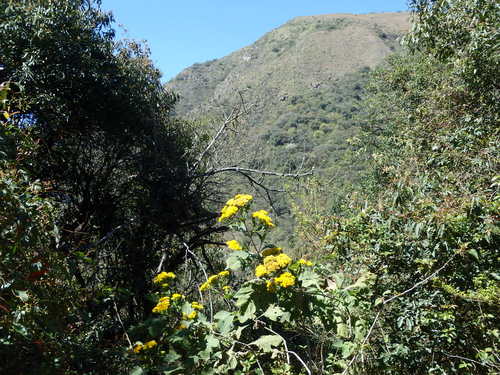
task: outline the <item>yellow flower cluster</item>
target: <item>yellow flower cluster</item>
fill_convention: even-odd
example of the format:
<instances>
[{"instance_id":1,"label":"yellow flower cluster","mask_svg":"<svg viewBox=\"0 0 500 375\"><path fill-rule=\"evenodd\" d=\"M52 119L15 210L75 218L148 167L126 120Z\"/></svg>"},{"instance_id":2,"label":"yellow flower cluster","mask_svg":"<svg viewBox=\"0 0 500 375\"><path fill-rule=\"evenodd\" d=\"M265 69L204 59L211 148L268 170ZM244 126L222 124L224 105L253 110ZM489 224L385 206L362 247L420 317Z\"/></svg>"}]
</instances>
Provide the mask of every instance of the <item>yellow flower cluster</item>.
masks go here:
<instances>
[{"instance_id":1,"label":"yellow flower cluster","mask_svg":"<svg viewBox=\"0 0 500 375\"><path fill-rule=\"evenodd\" d=\"M293 286L295 283L295 276L294 276L289 272L284 272L279 276L274 279L274 282L282 287L287 288L285 287Z\"/></svg>"},{"instance_id":2,"label":"yellow flower cluster","mask_svg":"<svg viewBox=\"0 0 500 375\"><path fill-rule=\"evenodd\" d=\"M219 216L218 221L220 222L233 216L238 212L239 208L246 206L253 198L251 195L245 194L238 194L233 198L232 198L226 202L226 204L221 211L221 215Z\"/></svg>"},{"instance_id":3,"label":"yellow flower cluster","mask_svg":"<svg viewBox=\"0 0 500 375\"><path fill-rule=\"evenodd\" d=\"M162 297L157 304L152 310L152 312L156 313L160 313L167 310L170 306L171 303L170 298L171 297Z\"/></svg>"},{"instance_id":4,"label":"yellow flower cluster","mask_svg":"<svg viewBox=\"0 0 500 375\"><path fill-rule=\"evenodd\" d=\"M134 346L133 351L136 353L138 353L143 350L147 350L157 346L157 342L154 340L150 340L152 341L149 341L144 344L136 344L138 345Z\"/></svg>"},{"instance_id":5,"label":"yellow flower cluster","mask_svg":"<svg viewBox=\"0 0 500 375\"><path fill-rule=\"evenodd\" d=\"M153 280L154 283L157 284L162 283L163 280L168 279L173 279L176 277L174 273L172 272L162 272L156 276Z\"/></svg>"},{"instance_id":6,"label":"yellow flower cluster","mask_svg":"<svg viewBox=\"0 0 500 375\"><path fill-rule=\"evenodd\" d=\"M171 297L171 300L175 301L180 299L184 299L186 297L183 295L178 293L174 293Z\"/></svg>"},{"instance_id":7,"label":"yellow flower cluster","mask_svg":"<svg viewBox=\"0 0 500 375\"><path fill-rule=\"evenodd\" d=\"M284 253L274 256L275 255L270 255L264 258L263 264L256 266L255 273L257 277L261 277L268 274L275 272L278 270L287 266L291 263L292 259Z\"/></svg>"},{"instance_id":8,"label":"yellow flower cluster","mask_svg":"<svg viewBox=\"0 0 500 375\"><path fill-rule=\"evenodd\" d=\"M192 301L191 306L194 310L200 310L204 309L204 306L201 304L197 302L193 302Z\"/></svg>"},{"instance_id":9,"label":"yellow flower cluster","mask_svg":"<svg viewBox=\"0 0 500 375\"><path fill-rule=\"evenodd\" d=\"M196 318L198 313L196 312L198 311L193 310L191 313L187 314L183 314L182 319L185 320L192 320Z\"/></svg>"},{"instance_id":10,"label":"yellow flower cluster","mask_svg":"<svg viewBox=\"0 0 500 375\"><path fill-rule=\"evenodd\" d=\"M226 204L228 206L244 207L245 206L253 199L253 195L243 194L237 194L235 197L227 201Z\"/></svg>"},{"instance_id":11,"label":"yellow flower cluster","mask_svg":"<svg viewBox=\"0 0 500 375\"><path fill-rule=\"evenodd\" d=\"M238 211L238 207L234 206L225 206L221 211L221 215L219 216L218 221L220 222L226 219L230 218L235 215Z\"/></svg>"},{"instance_id":12,"label":"yellow flower cluster","mask_svg":"<svg viewBox=\"0 0 500 375\"><path fill-rule=\"evenodd\" d=\"M301 259L297 262L301 265L309 266L313 266L313 263L310 261L303 259Z\"/></svg>"},{"instance_id":13,"label":"yellow flower cluster","mask_svg":"<svg viewBox=\"0 0 500 375\"><path fill-rule=\"evenodd\" d=\"M202 284L199 288L200 291L204 291L208 289L220 278L229 276L230 272L227 270L225 270L220 272L216 275L213 275L209 277L207 281Z\"/></svg>"},{"instance_id":14,"label":"yellow flower cluster","mask_svg":"<svg viewBox=\"0 0 500 375\"><path fill-rule=\"evenodd\" d=\"M276 255L281 253L282 252L282 248L278 247L273 247L275 248L268 248L262 251L261 254L262 257L266 257L270 255Z\"/></svg>"},{"instance_id":15,"label":"yellow flower cluster","mask_svg":"<svg viewBox=\"0 0 500 375\"><path fill-rule=\"evenodd\" d=\"M252 217L256 218L262 222L265 225L269 227L273 227L275 226L271 218L267 215L270 214L266 211L264 210L260 210L255 212L252 214Z\"/></svg>"},{"instance_id":16,"label":"yellow flower cluster","mask_svg":"<svg viewBox=\"0 0 500 375\"><path fill-rule=\"evenodd\" d=\"M237 251L242 250L242 246L241 245L238 241L234 240L229 240L231 241L227 241L226 244L229 248L229 249Z\"/></svg>"}]
</instances>

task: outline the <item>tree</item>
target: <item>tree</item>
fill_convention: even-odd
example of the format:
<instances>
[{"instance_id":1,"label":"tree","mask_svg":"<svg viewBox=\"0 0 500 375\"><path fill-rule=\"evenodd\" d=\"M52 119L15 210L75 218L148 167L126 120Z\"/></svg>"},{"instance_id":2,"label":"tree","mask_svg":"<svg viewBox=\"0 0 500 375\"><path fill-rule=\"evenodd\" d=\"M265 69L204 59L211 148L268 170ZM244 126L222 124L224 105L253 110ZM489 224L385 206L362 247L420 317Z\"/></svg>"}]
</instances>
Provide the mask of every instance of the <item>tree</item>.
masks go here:
<instances>
[{"instance_id":1,"label":"tree","mask_svg":"<svg viewBox=\"0 0 500 375\"><path fill-rule=\"evenodd\" d=\"M124 329L117 315L122 315L125 326L152 313L147 297L151 276L162 260L166 267L173 267L185 259L182 243L196 237L193 249L213 232L204 225L215 217L205 206L205 199L211 192L204 179L191 173L190 165L194 164L199 146L195 144L191 124L170 117L177 97L162 88L159 71L151 64L148 49L134 42L115 42L111 15L99 10L100 3L81 0L26 0L22 1L3 1L0 5L0 51L1 59L0 82L9 82L10 92L8 123L12 130L3 156L9 160L9 167L24 171L28 185L35 182L38 187L34 199L46 200L59 208L53 218L54 232L44 234L44 243L40 245L41 263L56 257L61 260L67 275L60 274L61 282L75 293L75 304L59 322L62 327L55 336L72 327L72 358L59 365L67 373L80 369L106 371L93 361L104 353L95 346L114 346L113 338L120 336ZM27 257L31 250L26 244L18 247L14 260ZM2 243L2 252L13 252L14 242ZM24 193L14 189L12 194L19 199ZM67 357L59 352L51 355ZM31 369L37 373L41 367Z\"/></svg>"}]
</instances>

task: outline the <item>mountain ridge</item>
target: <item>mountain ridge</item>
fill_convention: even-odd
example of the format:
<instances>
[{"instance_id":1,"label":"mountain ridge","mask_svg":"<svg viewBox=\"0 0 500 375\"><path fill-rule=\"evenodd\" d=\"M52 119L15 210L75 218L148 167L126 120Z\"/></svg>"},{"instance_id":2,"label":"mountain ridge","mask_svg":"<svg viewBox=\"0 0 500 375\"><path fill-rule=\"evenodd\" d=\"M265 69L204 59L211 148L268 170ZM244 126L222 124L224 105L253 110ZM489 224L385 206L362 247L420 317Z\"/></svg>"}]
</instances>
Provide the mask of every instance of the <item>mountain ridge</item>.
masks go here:
<instances>
[{"instance_id":1,"label":"mountain ridge","mask_svg":"<svg viewBox=\"0 0 500 375\"><path fill-rule=\"evenodd\" d=\"M314 88L340 77L366 67L373 68L396 48L397 38L408 30L408 13L370 13L368 14L335 14L295 17L281 26L266 33L255 42L221 58L195 64L185 69L166 84L167 88L180 94L181 98L178 108L179 113L186 114L196 111L196 107L206 101L224 102L236 90L259 91L258 83L277 94L292 95L310 87Z\"/></svg>"},{"instance_id":2,"label":"mountain ridge","mask_svg":"<svg viewBox=\"0 0 500 375\"><path fill-rule=\"evenodd\" d=\"M166 84L166 88L180 94L180 100L175 109L180 116L197 120L216 118L243 100L252 106L237 141L238 153L234 148L224 154L230 165L294 173L300 169L313 169L328 180L335 180L335 194L339 194L349 184L354 183L364 168L362 160L349 159L348 140L358 135L361 126L356 116L364 110L362 104L363 92L371 70L383 62L386 57L399 49L400 39L409 28L409 13L372 13L363 15L341 14L296 17L265 34L255 42L222 58L192 65ZM283 203L275 212L286 214L287 205ZM246 155L246 159L230 160L231 155Z\"/></svg>"}]
</instances>

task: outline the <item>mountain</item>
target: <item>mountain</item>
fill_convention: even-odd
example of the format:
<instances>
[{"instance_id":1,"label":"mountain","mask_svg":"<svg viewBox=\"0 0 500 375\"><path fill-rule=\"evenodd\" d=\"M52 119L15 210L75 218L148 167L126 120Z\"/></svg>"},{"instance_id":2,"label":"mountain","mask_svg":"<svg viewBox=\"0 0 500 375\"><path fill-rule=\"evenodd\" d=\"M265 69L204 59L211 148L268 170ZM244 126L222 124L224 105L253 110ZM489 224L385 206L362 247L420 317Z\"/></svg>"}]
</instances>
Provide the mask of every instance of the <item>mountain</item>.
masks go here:
<instances>
[{"instance_id":1,"label":"mountain","mask_svg":"<svg viewBox=\"0 0 500 375\"><path fill-rule=\"evenodd\" d=\"M335 179L338 186L354 181L358 169L363 169L361 161L346 161L347 140L357 134L358 126L357 115L363 110L360 105L369 73L389 55L399 48L400 37L409 29L409 13L360 14L336 14L298 17L267 33L253 44L236 51L225 57L194 65L184 70L165 86L181 96L176 111L180 116L195 118L207 118L229 108L240 99L240 94L247 103L252 105L244 130L246 154L253 155L245 167L272 169L290 172L300 167L313 168L328 178Z\"/></svg>"}]
</instances>

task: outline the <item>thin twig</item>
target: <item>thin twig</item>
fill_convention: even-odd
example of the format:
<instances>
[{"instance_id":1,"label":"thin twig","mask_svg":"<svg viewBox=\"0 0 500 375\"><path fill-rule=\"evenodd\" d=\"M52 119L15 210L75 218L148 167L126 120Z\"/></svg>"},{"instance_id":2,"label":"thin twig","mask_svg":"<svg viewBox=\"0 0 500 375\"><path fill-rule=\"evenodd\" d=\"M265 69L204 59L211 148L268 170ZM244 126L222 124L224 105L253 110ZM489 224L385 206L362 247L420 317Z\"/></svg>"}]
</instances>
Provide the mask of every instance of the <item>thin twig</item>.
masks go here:
<instances>
[{"instance_id":1,"label":"thin twig","mask_svg":"<svg viewBox=\"0 0 500 375\"><path fill-rule=\"evenodd\" d=\"M188 245L184 242L183 241L183 245L184 245L186 249L186 253L187 253L191 254L194 260L199 263L199 265L204 275L206 280L208 281L208 276L204 268L202 263L200 262L195 253L194 253L190 250ZM212 323L213 319L213 304L212 302L210 290L208 292L209 298L208 296L209 301L210 313L210 320ZM200 296L200 300L204 299L203 298L203 295L199 289L198 287L198 292Z\"/></svg>"},{"instance_id":2,"label":"thin twig","mask_svg":"<svg viewBox=\"0 0 500 375\"><path fill-rule=\"evenodd\" d=\"M395 299L407 294L428 281L435 276L447 266L455 256L457 254L453 254L443 265L432 274L426 278L417 283L410 288L396 295L395 295L388 299L383 302L384 305L390 302Z\"/></svg>"},{"instance_id":3,"label":"thin twig","mask_svg":"<svg viewBox=\"0 0 500 375\"><path fill-rule=\"evenodd\" d=\"M246 108L242 111L239 106L238 108L233 108L230 114L226 116L225 120L215 135L207 146L200 155L196 161L191 168L191 172L197 169L198 166L205 157L206 155L225 131L228 126L229 125L237 120L241 116L246 113Z\"/></svg>"},{"instance_id":4,"label":"thin twig","mask_svg":"<svg viewBox=\"0 0 500 375\"><path fill-rule=\"evenodd\" d=\"M132 343L129 337L125 327L123 323L117 307L116 302L113 298L113 300L114 308L117 315L118 320L124 332L126 338L129 344L129 348L132 349L133 347Z\"/></svg>"},{"instance_id":5,"label":"thin twig","mask_svg":"<svg viewBox=\"0 0 500 375\"><path fill-rule=\"evenodd\" d=\"M287 343L284 337L270 328L266 327L264 327L264 329L280 337L283 341L283 343L285 347L287 362L287 364L290 364L290 358L288 352L289 352L288 349Z\"/></svg>"},{"instance_id":6,"label":"thin twig","mask_svg":"<svg viewBox=\"0 0 500 375\"><path fill-rule=\"evenodd\" d=\"M453 254L442 266L430 275L424 279L415 284L410 288L402 292L397 294L386 300L381 305L385 305L394 300L400 297L409 293L420 286L427 282L436 275L440 272L449 264L456 254ZM369 338L382 310L379 310L367 334L363 340L361 347L365 345ZM358 356L359 350L348 364L342 374L343 375L347 374L349 368L353 363Z\"/></svg>"},{"instance_id":7,"label":"thin twig","mask_svg":"<svg viewBox=\"0 0 500 375\"><path fill-rule=\"evenodd\" d=\"M366 343L380 315L381 311L381 309L377 314L372 324L361 345L362 348ZM342 373L342 375L346 375L349 369L349 368L356 359L359 353L359 350L358 353L354 356L353 357L345 369Z\"/></svg>"},{"instance_id":8,"label":"thin twig","mask_svg":"<svg viewBox=\"0 0 500 375\"><path fill-rule=\"evenodd\" d=\"M444 352L444 354L451 358L455 358L460 359L474 363L485 367L492 367L497 369L500 367L495 365L489 366L482 363L469 358L463 357L458 355L454 355Z\"/></svg>"},{"instance_id":9,"label":"thin twig","mask_svg":"<svg viewBox=\"0 0 500 375\"><path fill-rule=\"evenodd\" d=\"M286 351L289 353L294 355L303 366L309 375L312 375L312 373L311 371L305 363L300 357L298 354L293 351Z\"/></svg>"},{"instance_id":10,"label":"thin twig","mask_svg":"<svg viewBox=\"0 0 500 375\"><path fill-rule=\"evenodd\" d=\"M235 166L226 167L217 169L212 169L206 172L203 176L207 176L230 171L237 172L243 172L274 176L283 177L290 177L295 178L308 176L313 174L314 171L312 170L302 173L284 173L272 171L254 169Z\"/></svg>"}]
</instances>

